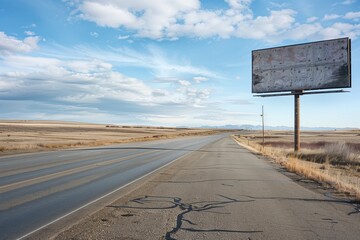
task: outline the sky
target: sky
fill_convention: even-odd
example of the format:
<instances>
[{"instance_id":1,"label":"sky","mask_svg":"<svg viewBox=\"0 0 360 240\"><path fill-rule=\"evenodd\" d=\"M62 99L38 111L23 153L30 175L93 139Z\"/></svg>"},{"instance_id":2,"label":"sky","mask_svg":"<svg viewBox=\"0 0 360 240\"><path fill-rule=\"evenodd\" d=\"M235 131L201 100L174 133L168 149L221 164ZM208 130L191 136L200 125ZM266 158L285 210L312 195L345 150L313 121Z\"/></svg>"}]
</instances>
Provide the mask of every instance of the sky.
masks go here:
<instances>
[{"instance_id":1,"label":"sky","mask_svg":"<svg viewBox=\"0 0 360 240\"><path fill-rule=\"evenodd\" d=\"M291 0L285 1L243 0L43 0L0 0L0 119L25 120L59 120L128 125L179 126L191 127L251 124L261 125L261 106L265 108L265 124L269 126L293 126L294 96L264 98L254 97L251 91L251 50L344 37L352 39L352 87L349 93L309 95L301 96L301 125L307 127L360 128L360 0Z\"/></svg>"}]
</instances>

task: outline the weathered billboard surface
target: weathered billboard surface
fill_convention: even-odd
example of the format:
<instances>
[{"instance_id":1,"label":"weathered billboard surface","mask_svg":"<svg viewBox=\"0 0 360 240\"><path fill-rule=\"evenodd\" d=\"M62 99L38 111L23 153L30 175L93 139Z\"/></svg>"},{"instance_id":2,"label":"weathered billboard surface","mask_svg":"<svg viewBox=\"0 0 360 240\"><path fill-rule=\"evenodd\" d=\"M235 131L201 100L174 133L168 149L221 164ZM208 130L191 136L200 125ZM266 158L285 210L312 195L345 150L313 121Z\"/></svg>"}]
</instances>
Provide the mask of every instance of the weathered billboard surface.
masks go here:
<instances>
[{"instance_id":1,"label":"weathered billboard surface","mask_svg":"<svg viewBox=\"0 0 360 240\"><path fill-rule=\"evenodd\" d=\"M252 51L252 93L262 93L288 91L324 89L335 88L346 88L351 87L350 41L349 37L338 39L295 45Z\"/></svg>"}]
</instances>

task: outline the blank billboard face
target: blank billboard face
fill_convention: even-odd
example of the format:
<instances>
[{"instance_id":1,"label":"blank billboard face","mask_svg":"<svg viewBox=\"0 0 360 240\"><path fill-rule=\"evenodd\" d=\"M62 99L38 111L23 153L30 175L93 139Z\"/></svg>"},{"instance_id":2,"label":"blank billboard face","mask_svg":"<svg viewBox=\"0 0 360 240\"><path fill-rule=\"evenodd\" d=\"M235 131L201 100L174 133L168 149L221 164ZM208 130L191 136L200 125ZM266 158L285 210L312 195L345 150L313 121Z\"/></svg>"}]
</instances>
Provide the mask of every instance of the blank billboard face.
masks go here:
<instances>
[{"instance_id":1,"label":"blank billboard face","mask_svg":"<svg viewBox=\"0 0 360 240\"><path fill-rule=\"evenodd\" d=\"M336 88L346 88L351 87L350 60L350 40L346 38L337 39L310 43L259 50L252 51L252 92L257 93L278 92L285 91L308 90Z\"/></svg>"}]
</instances>

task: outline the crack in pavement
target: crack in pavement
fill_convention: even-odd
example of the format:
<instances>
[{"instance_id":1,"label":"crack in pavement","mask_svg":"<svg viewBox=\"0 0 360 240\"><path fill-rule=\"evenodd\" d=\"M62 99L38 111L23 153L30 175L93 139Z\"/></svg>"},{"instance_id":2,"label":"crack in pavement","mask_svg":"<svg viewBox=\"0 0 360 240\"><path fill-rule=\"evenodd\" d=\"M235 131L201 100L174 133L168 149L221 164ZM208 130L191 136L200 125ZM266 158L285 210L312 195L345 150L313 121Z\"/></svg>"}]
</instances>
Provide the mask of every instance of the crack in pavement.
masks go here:
<instances>
[{"instance_id":1,"label":"crack in pavement","mask_svg":"<svg viewBox=\"0 0 360 240\"><path fill-rule=\"evenodd\" d=\"M187 228L183 227L183 223L187 223L193 226L197 226L197 224L186 218L187 214L195 212L206 212L217 213L222 214L222 213L211 211L210 210L222 208L228 204L243 203L252 202L256 200L240 200L228 197L223 195L218 194L216 195L224 199L223 201L217 201L186 203L182 202L182 199L178 197L154 196L147 196L136 198L130 201L130 202L138 204L143 205L143 207L139 206L117 206L111 205L106 207L117 208L139 209L152 210L162 210L178 208L181 210L181 213L176 216L176 226L169 231L165 233L165 240L177 240L174 236L177 232L181 230L191 232L203 232L244 233L260 233L264 231L260 231L234 230L228 229L211 229L191 228ZM169 204L169 206L155 207L149 207L145 205L148 203L154 203Z\"/></svg>"}]
</instances>

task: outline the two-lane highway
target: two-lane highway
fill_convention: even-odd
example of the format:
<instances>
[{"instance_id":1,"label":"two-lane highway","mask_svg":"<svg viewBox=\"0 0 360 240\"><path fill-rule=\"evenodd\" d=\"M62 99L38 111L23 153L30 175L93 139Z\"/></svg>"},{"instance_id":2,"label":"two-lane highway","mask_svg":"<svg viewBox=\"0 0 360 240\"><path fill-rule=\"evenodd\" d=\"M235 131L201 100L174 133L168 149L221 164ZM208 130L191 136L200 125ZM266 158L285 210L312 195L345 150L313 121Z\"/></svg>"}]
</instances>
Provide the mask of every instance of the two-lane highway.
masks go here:
<instances>
[{"instance_id":1,"label":"two-lane highway","mask_svg":"<svg viewBox=\"0 0 360 240\"><path fill-rule=\"evenodd\" d=\"M171 162L188 153L195 151L208 144L221 139L221 135L212 136L165 140L150 142L84 149L28 154L0 158L0 239L13 239L31 236L29 234L43 227L76 211L104 196L117 190L139 178Z\"/></svg>"},{"instance_id":2,"label":"two-lane highway","mask_svg":"<svg viewBox=\"0 0 360 240\"><path fill-rule=\"evenodd\" d=\"M312 240L316 239L351 240L358 240L360 235L360 216L359 205L348 200L339 198L328 190L321 187L315 183L304 183L302 178L285 171L278 166L238 145L231 137L225 137L204 146L200 150L192 152L170 167L158 172L150 181L146 181L142 186L113 202L68 230L61 233L54 239L76 239L80 240L95 239L157 239L174 240L179 239L234 240L245 239L257 240L261 239L272 240Z\"/></svg>"}]
</instances>

